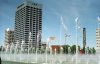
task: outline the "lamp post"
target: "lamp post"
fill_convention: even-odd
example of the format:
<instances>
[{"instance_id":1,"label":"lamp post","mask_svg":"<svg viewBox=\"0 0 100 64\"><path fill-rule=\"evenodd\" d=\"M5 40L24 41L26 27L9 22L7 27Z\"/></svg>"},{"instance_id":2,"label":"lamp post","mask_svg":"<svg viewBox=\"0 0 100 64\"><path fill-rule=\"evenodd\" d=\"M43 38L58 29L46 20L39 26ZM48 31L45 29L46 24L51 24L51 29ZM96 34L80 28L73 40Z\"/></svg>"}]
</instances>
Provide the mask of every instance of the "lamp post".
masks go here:
<instances>
[{"instance_id":1,"label":"lamp post","mask_svg":"<svg viewBox=\"0 0 100 64\"><path fill-rule=\"evenodd\" d=\"M67 42L66 41L67 37L70 37L70 35L67 35L65 32L65 41L66 49L67 49ZM67 51L68 50L66 50L65 54Z\"/></svg>"},{"instance_id":2,"label":"lamp post","mask_svg":"<svg viewBox=\"0 0 100 64\"><path fill-rule=\"evenodd\" d=\"M67 51L68 51L68 54L69 54L69 51L67 50L67 42L66 42L67 37L70 37L70 35L68 35L65 33L65 51L64 52L65 52L65 54L67 54ZM66 60L67 60L67 57L66 57ZM69 47L68 48L69 48ZM66 55L67 56L67 55Z\"/></svg>"}]
</instances>

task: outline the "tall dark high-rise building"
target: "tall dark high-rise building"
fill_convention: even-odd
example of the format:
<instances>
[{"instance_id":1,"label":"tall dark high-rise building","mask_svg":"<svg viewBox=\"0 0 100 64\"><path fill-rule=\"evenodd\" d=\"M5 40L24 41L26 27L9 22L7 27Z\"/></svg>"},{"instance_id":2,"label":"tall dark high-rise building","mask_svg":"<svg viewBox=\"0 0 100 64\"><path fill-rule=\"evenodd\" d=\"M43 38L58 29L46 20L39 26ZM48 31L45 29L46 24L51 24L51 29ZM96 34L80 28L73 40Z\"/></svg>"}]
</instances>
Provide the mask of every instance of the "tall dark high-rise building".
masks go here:
<instances>
[{"instance_id":1,"label":"tall dark high-rise building","mask_svg":"<svg viewBox=\"0 0 100 64\"><path fill-rule=\"evenodd\" d=\"M29 34L31 31L31 41L32 45L31 43L32 47L35 47L36 49L37 43L39 48L40 48L41 44L41 37L37 38L38 33L40 35L42 31L42 4L36 3L31 2L26 0L26 1L22 3L22 4L17 7L15 15L15 25L14 40L16 44L17 40L20 44L22 41L23 40L25 42L26 46L25 48L27 48L27 46L29 43Z\"/></svg>"},{"instance_id":2,"label":"tall dark high-rise building","mask_svg":"<svg viewBox=\"0 0 100 64\"><path fill-rule=\"evenodd\" d=\"M83 47L86 47L86 28L83 28Z\"/></svg>"}]
</instances>

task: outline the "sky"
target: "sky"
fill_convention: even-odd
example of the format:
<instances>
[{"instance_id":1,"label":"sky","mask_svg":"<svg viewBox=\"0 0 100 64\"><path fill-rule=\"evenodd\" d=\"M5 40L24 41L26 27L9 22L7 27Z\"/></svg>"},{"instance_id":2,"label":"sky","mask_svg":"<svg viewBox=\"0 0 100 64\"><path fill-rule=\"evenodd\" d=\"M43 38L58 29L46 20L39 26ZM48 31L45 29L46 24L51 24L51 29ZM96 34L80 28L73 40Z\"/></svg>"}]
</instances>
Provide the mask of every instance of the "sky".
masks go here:
<instances>
[{"instance_id":1,"label":"sky","mask_svg":"<svg viewBox=\"0 0 100 64\"><path fill-rule=\"evenodd\" d=\"M61 45L65 44L65 33L69 35L71 35L71 36L66 38L66 43L70 45L76 44L76 33L75 24L76 26L75 19L78 17L79 18L78 21L79 22L81 27L84 28L86 28L87 42L87 46L91 47L95 47L96 45L96 29L98 26L98 22L97 17L100 16L100 0L83 0L85 1L81 0L32 0L30 1L37 2L43 4L43 12L42 23L43 21L42 28L42 41L44 42L48 40L46 39L52 36L56 37L55 41L50 42L50 44L61 44ZM0 45L4 45L5 33L5 31L7 28L14 29L15 17L16 7L21 4L24 0L0 0ZM82 45L82 31L81 33L79 29L78 32L78 43L81 47ZM64 29L62 24L61 21L61 17L62 17L64 25L66 26L66 30Z\"/></svg>"}]
</instances>

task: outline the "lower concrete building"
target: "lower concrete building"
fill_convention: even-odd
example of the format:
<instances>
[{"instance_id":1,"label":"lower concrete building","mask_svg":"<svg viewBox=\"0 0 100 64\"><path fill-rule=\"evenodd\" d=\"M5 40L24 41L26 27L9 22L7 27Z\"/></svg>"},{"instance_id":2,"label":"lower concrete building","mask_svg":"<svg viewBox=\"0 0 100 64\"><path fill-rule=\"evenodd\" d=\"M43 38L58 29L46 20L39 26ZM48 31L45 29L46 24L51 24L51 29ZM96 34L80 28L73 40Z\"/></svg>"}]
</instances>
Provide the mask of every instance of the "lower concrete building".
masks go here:
<instances>
[{"instance_id":1,"label":"lower concrete building","mask_svg":"<svg viewBox=\"0 0 100 64\"><path fill-rule=\"evenodd\" d=\"M97 52L99 52L100 54L100 28L97 28L96 31L96 48Z\"/></svg>"},{"instance_id":2,"label":"lower concrete building","mask_svg":"<svg viewBox=\"0 0 100 64\"><path fill-rule=\"evenodd\" d=\"M52 53L56 53L54 52L58 53L60 51L60 47L62 46L59 45L51 45Z\"/></svg>"},{"instance_id":3,"label":"lower concrete building","mask_svg":"<svg viewBox=\"0 0 100 64\"><path fill-rule=\"evenodd\" d=\"M8 28L8 29L5 30L5 45L4 43L5 47L6 49L8 45L9 49L12 42L13 44L14 42L14 30L12 30Z\"/></svg>"}]
</instances>

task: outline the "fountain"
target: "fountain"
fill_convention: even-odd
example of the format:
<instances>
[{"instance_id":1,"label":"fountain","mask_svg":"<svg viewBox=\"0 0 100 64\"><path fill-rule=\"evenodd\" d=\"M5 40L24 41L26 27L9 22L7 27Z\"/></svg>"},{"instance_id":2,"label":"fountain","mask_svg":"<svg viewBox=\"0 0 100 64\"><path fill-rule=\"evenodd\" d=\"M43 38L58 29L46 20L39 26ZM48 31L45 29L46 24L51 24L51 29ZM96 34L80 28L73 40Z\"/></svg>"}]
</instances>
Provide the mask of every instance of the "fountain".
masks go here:
<instances>
[{"instance_id":1,"label":"fountain","mask_svg":"<svg viewBox=\"0 0 100 64\"><path fill-rule=\"evenodd\" d=\"M12 43L10 47L10 53L14 53L14 43Z\"/></svg>"},{"instance_id":2,"label":"fountain","mask_svg":"<svg viewBox=\"0 0 100 64\"><path fill-rule=\"evenodd\" d=\"M54 50L56 56L57 52L56 47Z\"/></svg>"},{"instance_id":3,"label":"fountain","mask_svg":"<svg viewBox=\"0 0 100 64\"><path fill-rule=\"evenodd\" d=\"M10 46L8 44L5 52L8 53L9 53L9 50Z\"/></svg>"},{"instance_id":4,"label":"fountain","mask_svg":"<svg viewBox=\"0 0 100 64\"><path fill-rule=\"evenodd\" d=\"M2 54L1 52L1 57L3 61L8 61L17 62L21 62L23 64L23 63L27 64L25 63L29 64L27 63L31 64L29 63L36 64L71 64L75 63L76 59L76 56L74 55L69 55L69 54L71 50L69 46L68 50L68 54L63 54L63 49L61 46L60 50L61 48L60 53L61 54L57 53L57 52L56 48L54 51L56 52L53 54L52 55L52 50L50 47L50 53L51 54L47 53L47 59L46 59L42 57L46 57L45 56L44 52L43 54L39 54L35 55L35 54L31 52L31 54L25 54L22 52L23 48L21 45L21 54L20 52L14 53L11 51L13 49L10 49L10 53L6 52L8 53ZM82 55L78 54L78 64L98 64L96 63L100 64L100 62L98 62L97 63L97 59L99 61L100 60L100 56L99 58L98 55L91 55L87 54L89 55L85 54L87 55ZM13 44L12 43L11 48L13 48ZM35 61L36 58L35 58L37 55L37 60ZM16 48L14 51L17 50ZM23 40L22 42L24 43ZM48 61L45 61L46 60Z\"/></svg>"},{"instance_id":5,"label":"fountain","mask_svg":"<svg viewBox=\"0 0 100 64\"><path fill-rule=\"evenodd\" d=\"M24 53L24 50L23 45L25 45L24 41L22 39L21 48L20 53Z\"/></svg>"},{"instance_id":6,"label":"fountain","mask_svg":"<svg viewBox=\"0 0 100 64\"><path fill-rule=\"evenodd\" d=\"M17 40L15 47L15 54L19 53L20 51L20 44Z\"/></svg>"},{"instance_id":7,"label":"fountain","mask_svg":"<svg viewBox=\"0 0 100 64\"><path fill-rule=\"evenodd\" d=\"M71 52L71 50L69 46L68 48L68 54L72 53Z\"/></svg>"},{"instance_id":8,"label":"fountain","mask_svg":"<svg viewBox=\"0 0 100 64\"><path fill-rule=\"evenodd\" d=\"M1 55L0 55L2 60L5 64L5 62L9 63L7 62L13 62L10 64L14 64L14 62L18 64L100 64L100 60L99 62L100 59L99 54L94 55L90 54L87 53L89 53L89 49L87 46L85 49L85 55L80 55L78 52L78 47L77 32L78 26L76 25L77 29L76 27L76 54L71 54L71 47L68 47L68 54L64 54L63 51L64 51L63 47L60 46L60 53L57 53L58 51L55 47L54 51L53 51L51 47L49 49L49 46L47 46L46 47L45 53L38 53L38 49L37 47L35 52L35 48L34 48L30 45L32 45L31 35L31 31L29 34L29 41L28 48L26 51L24 47L26 46L26 42L25 44L24 40L22 40L21 44L18 40L15 45L13 42L11 45L7 45L7 47L5 51L1 51ZM54 38L56 37L49 37L47 40L47 45L49 45L50 42L56 39ZM77 23L78 18L77 20L76 18L76 23ZM38 39L37 44L39 41ZM91 52L93 52L92 49ZM54 54L52 53L54 52Z\"/></svg>"},{"instance_id":9,"label":"fountain","mask_svg":"<svg viewBox=\"0 0 100 64\"><path fill-rule=\"evenodd\" d=\"M62 64L62 57L63 49L64 48L60 47L60 58L59 56L60 60L59 59L60 63L61 64Z\"/></svg>"}]
</instances>

